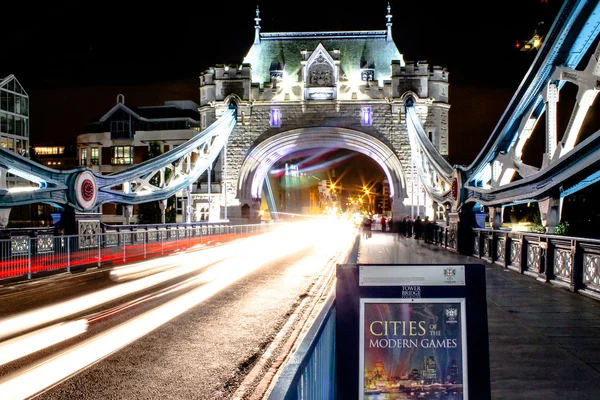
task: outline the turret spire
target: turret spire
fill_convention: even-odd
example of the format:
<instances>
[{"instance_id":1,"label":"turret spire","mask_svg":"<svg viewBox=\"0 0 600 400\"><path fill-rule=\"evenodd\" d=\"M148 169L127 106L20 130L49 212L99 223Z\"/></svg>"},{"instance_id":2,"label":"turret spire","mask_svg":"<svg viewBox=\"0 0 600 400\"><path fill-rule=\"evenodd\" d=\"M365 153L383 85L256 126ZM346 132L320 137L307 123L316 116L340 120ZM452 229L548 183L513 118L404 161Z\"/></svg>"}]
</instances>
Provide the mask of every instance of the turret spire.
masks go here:
<instances>
[{"instance_id":1,"label":"turret spire","mask_svg":"<svg viewBox=\"0 0 600 400\"><path fill-rule=\"evenodd\" d=\"M259 16L260 12L259 10L259 6L257 5L256 13L256 17L254 18L255 22L255 35L254 44L260 44L260 30L261 28L260 23L261 19Z\"/></svg>"},{"instance_id":2,"label":"turret spire","mask_svg":"<svg viewBox=\"0 0 600 400\"><path fill-rule=\"evenodd\" d=\"M387 29L387 41L392 41L392 25L391 18L392 20L391 7L389 1L387 7L387 12L388 12L386 16L387 20L387 25L386 23Z\"/></svg>"}]
</instances>

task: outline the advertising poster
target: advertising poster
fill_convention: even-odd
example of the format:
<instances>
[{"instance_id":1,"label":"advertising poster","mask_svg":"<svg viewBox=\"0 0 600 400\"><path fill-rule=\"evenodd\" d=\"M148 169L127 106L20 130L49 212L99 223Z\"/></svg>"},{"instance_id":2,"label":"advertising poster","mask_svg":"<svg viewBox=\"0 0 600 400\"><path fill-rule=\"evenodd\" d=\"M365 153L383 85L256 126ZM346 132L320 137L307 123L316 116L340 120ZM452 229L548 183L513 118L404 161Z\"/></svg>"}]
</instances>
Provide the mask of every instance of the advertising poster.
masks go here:
<instances>
[{"instance_id":1,"label":"advertising poster","mask_svg":"<svg viewBox=\"0 0 600 400\"><path fill-rule=\"evenodd\" d=\"M465 307L465 299L360 299L360 369L359 390L361 400L439 399L437 400L460 400L468 398L467 381L467 357Z\"/></svg>"}]
</instances>

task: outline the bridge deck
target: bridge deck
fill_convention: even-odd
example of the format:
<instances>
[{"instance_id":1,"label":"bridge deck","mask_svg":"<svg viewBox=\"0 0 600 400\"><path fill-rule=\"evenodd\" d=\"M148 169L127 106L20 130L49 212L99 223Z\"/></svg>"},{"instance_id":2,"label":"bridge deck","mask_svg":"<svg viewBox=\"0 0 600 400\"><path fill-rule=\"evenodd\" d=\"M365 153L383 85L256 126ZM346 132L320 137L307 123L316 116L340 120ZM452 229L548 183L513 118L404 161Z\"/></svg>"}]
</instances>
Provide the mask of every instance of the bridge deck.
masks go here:
<instances>
[{"instance_id":1,"label":"bridge deck","mask_svg":"<svg viewBox=\"0 0 600 400\"><path fill-rule=\"evenodd\" d=\"M406 263L424 264L429 263L473 263L486 265L486 277L492 398L518 400L523 399L600 399L600 302L568 291L483 261L479 259L455 254L433 245L402 237L398 240L397 234L375 231L370 239L360 239L358 262L363 264Z\"/></svg>"}]
</instances>

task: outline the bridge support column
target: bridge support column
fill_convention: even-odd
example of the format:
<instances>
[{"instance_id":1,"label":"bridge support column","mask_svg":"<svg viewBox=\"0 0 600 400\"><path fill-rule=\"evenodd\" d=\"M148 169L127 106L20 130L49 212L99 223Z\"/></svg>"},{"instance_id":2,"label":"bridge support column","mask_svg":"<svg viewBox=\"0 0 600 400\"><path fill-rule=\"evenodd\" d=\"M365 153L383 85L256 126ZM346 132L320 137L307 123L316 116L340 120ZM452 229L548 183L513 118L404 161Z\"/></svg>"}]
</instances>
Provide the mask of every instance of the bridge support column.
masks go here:
<instances>
[{"instance_id":1,"label":"bridge support column","mask_svg":"<svg viewBox=\"0 0 600 400\"><path fill-rule=\"evenodd\" d=\"M0 228L4 228L8 225L11 208L4 208L0 209ZM7 170L2 168L0 168L0 190L7 190L6 177Z\"/></svg>"},{"instance_id":2,"label":"bridge support column","mask_svg":"<svg viewBox=\"0 0 600 400\"><path fill-rule=\"evenodd\" d=\"M191 189L192 189L191 185L187 187L186 188L187 203L186 212L186 223L191 223L192 219L192 202Z\"/></svg>"},{"instance_id":3,"label":"bridge support column","mask_svg":"<svg viewBox=\"0 0 600 400\"><path fill-rule=\"evenodd\" d=\"M554 234L554 228L559 225L561 218L562 206L563 198L558 198L550 197L545 199L538 202L539 207L543 226L546 228L546 234Z\"/></svg>"},{"instance_id":4,"label":"bridge support column","mask_svg":"<svg viewBox=\"0 0 600 400\"><path fill-rule=\"evenodd\" d=\"M0 228L4 228L8 225L10 212L11 212L11 208L1 208L0 211Z\"/></svg>"},{"instance_id":5,"label":"bridge support column","mask_svg":"<svg viewBox=\"0 0 600 400\"><path fill-rule=\"evenodd\" d=\"M392 216L395 221L399 221L403 219L406 215L409 215L409 212L403 202L399 199L394 199L392 205Z\"/></svg>"},{"instance_id":6,"label":"bridge support column","mask_svg":"<svg viewBox=\"0 0 600 400\"><path fill-rule=\"evenodd\" d=\"M543 165L549 164L552 159L557 147L557 139L558 135L557 130L557 104L559 100L559 93L557 83L549 83L546 88L544 94L546 105L546 152L544 156Z\"/></svg>"},{"instance_id":7,"label":"bridge support column","mask_svg":"<svg viewBox=\"0 0 600 400\"><path fill-rule=\"evenodd\" d=\"M498 229L501 227L503 219L503 207L499 206L491 206L493 207L489 207L489 216L492 228L493 229Z\"/></svg>"},{"instance_id":8,"label":"bridge support column","mask_svg":"<svg viewBox=\"0 0 600 400\"><path fill-rule=\"evenodd\" d=\"M451 238L448 248L464 255L473 255L474 251L474 234L473 229L476 225L475 213L473 209L474 204L470 203L466 203L462 208L460 212L456 213L450 213L449 215Z\"/></svg>"},{"instance_id":9,"label":"bridge support column","mask_svg":"<svg viewBox=\"0 0 600 400\"><path fill-rule=\"evenodd\" d=\"M131 218L133 215L133 205L127 205L123 207L124 216L125 220L125 225L130 225L131 223Z\"/></svg>"},{"instance_id":10,"label":"bridge support column","mask_svg":"<svg viewBox=\"0 0 600 400\"><path fill-rule=\"evenodd\" d=\"M98 247L98 235L102 234L101 218L102 214L97 212L78 212L72 208L68 207L63 210L59 215L57 215L54 222L57 229L64 235L74 235L78 236L76 242L71 242L70 250L74 251L78 249Z\"/></svg>"},{"instance_id":11,"label":"bridge support column","mask_svg":"<svg viewBox=\"0 0 600 400\"><path fill-rule=\"evenodd\" d=\"M166 199L164 200L159 200L159 207L161 211L161 222L163 225L166 224L166 213L167 201Z\"/></svg>"}]
</instances>

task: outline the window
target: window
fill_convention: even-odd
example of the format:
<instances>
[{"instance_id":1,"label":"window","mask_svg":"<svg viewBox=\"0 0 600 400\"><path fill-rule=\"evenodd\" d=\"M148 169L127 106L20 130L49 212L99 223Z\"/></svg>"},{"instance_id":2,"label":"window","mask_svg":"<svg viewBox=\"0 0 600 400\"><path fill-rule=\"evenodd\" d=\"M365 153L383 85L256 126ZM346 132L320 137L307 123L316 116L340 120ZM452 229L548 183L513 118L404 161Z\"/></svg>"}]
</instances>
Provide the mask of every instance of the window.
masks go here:
<instances>
[{"instance_id":1,"label":"window","mask_svg":"<svg viewBox=\"0 0 600 400\"><path fill-rule=\"evenodd\" d=\"M94 165L99 165L99 149L97 148L92 148L91 151L91 164Z\"/></svg>"},{"instance_id":2,"label":"window","mask_svg":"<svg viewBox=\"0 0 600 400\"><path fill-rule=\"evenodd\" d=\"M12 134L14 134L14 116L12 115L8 115L7 117L8 123L7 128L7 133Z\"/></svg>"},{"instance_id":3,"label":"window","mask_svg":"<svg viewBox=\"0 0 600 400\"><path fill-rule=\"evenodd\" d=\"M3 110L8 110L8 92L4 91L5 90L0 90L0 109Z\"/></svg>"},{"instance_id":4,"label":"window","mask_svg":"<svg viewBox=\"0 0 600 400\"><path fill-rule=\"evenodd\" d=\"M21 96L15 96L14 101L15 101L14 110L15 113L20 114L22 113L21 106Z\"/></svg>"},{"instance_id":5,"label":"window","mask_svg":"<svg viewBox=\"0 0 600 400\"><path fill-rule=\"evenodd\" d=\"M8 129L7 122L7 115L3 113L0 112L0 132L7 133Z\"/></svg>"},{"instance_id":6,"label":"window","mask_svg":"<svg viewBox=\"0 0 600 400\"><path fill-rule=\"evenodd\" d=\"M207 115L203 114L201 116L201 128L204 129L206 128L206 116Z\"/></svg>"},{"instance_id":7,"label":"window","mask_svg":"<svg viewBox=\"0 0 600 400\"><path fill-rule=\"evenodd\" d=\"M372 124L372 111L371 107L362 107L361 116L361 125L364 126L371 126Z\"/></svg>"},{"instance_id":8,"label":"window","mask_svg":"<svg viewBox=\"0 0 600 400\"><path fill-rule=\"evenodd\" d=\"M271 109L270 123L272 127L280 127L281 125L281 114L280 109Z\"/></svg>"},{"instance_id":9,"label":"window","mask_svg":"<svg viewBox=\"0 0 600 400\"><path fill-rule=\"evenodd\" d=\"M8 93L8 111L13 112L14 112L14 99L15 95L12 93Z\"/></svg>"},{"instance_id":10,"label":"window","mask_svg":"<svg viewBox=\"0 0 600 400\"><path fill-rule=\"evenodd\" d=\"M133 164L133 146L116 146L112 147L112 151L111 164L114 165L129 165Z\"/></svg>"},{"instance_id":11,"label":"window","mask_svg":"<svg viewBox=\"0 0 600 400\"><path fill-rule=\"evenodd\" d=\"M129 138L131 137L130 132L130 126L129 121L111 121L111 137L114 139L125 138Z\"/></svg>"},{"instance_id":12,"label":"window","mask_svg":"<svg viewBox=\"0 0 600 400\"><path fill-rule=\"evenodd\" d=\"M20 117L16 117L15 115L14 120L15 134L21 136L24 134L24 120Z\"/></svg>"},{"instance_id":13,"label":"window","mask_svg":"<svg viewBox=\"0 0 600 400\"><path fill-rule=\"evenodd\" d=\"M428 137L431 143L432 142L433 144L434 140L434 136L433 131L429 131L428 133Z\"/></svg>"},{"instance_id":14,"label":"window","mask_svg":"<svg viewBox=\"0 0 600 400\"><path fill-rule=\"evenodd\" d=\"M183 215L184 208L185 206L183 198L179 197L177 197L176 206L176 214L179 215Z\"/></svg>"},{"instance_id":15,"label":"window","mask_svg":"<svg viewBox=\"0 0 600 400\"><path fill-rule=\"evenodd\" d=\"M88 149L86 148L82 149L81 150L81 157L80 166L87 166L88 164Z\"/></svg>"}]
</instances>

